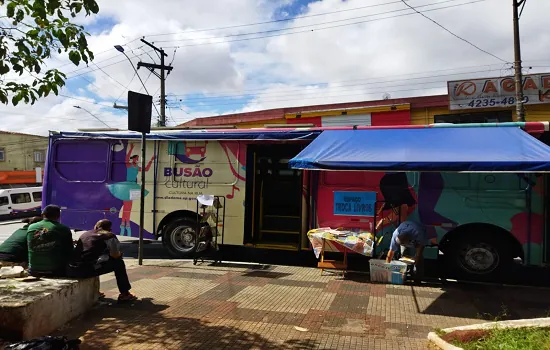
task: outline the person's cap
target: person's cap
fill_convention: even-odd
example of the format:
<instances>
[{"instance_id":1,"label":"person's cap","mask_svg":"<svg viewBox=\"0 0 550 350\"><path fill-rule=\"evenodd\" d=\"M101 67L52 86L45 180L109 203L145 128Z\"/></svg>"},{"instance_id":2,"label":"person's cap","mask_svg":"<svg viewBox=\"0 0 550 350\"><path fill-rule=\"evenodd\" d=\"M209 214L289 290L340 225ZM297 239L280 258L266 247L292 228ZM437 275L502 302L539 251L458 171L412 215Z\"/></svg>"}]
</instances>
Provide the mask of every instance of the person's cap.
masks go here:
<instances>
[{"instance_id":1,"label":"person's cap","mask_svg":"<svg viewBox=\"0 0 550 350\"><path fill-rule=\"evenodd\" d=\"M61 213L61 209L59 206L55 205L47 205L42 211L42 215L43 215L47 217L59 217Z\"/></svg>"}]
</instances>

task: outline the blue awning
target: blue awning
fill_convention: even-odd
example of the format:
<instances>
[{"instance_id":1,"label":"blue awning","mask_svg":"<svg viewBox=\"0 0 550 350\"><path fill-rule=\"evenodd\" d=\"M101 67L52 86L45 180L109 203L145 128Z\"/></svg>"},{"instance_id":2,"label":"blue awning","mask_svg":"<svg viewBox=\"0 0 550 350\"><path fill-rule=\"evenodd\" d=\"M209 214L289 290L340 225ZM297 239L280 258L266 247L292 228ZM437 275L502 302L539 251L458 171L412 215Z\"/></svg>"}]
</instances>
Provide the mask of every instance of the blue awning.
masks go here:
<instances>
[{"instance_id":1,"label":"blue awning","mask_svg":"<svg viewBox=\"0 0 550 350\"><path fill-rule=\"evenodd\" d=\"M338 130L326 130L288 163L292 168L322 170L358 170L381 171L436 171L459 172L541 172L550 171L550 148L546 145L519 128L505 127L479 127L471 128L450 127L442 128L390 129Z\"/></svg>"}]
</instances>

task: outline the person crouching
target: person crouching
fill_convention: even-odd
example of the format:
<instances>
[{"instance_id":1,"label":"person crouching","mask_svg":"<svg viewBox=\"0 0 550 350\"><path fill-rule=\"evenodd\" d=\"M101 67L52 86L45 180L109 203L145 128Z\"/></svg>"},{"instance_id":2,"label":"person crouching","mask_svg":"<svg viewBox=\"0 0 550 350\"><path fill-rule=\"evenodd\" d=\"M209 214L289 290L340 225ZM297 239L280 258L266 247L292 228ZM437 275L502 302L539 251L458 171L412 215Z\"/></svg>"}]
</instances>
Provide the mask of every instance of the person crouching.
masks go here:
<instances>
[{"instance_id":1,"label":"person crouching","mask_svg":"<svg viewBox=\"0 0 550 350\"><path fill-rule=\"evenodd\" d=\"M104 219L97 222L93 230L85 232L80 236L75 248L73 258L69 266L67 274L69 277L82 278L92 277L114 272L117 284L120 294L118 298L119 302L136 300L138 298L130 293L131 287L120 249L120 243L116 236L112 231L112 221Z\"/></svg>"}]
</instances>

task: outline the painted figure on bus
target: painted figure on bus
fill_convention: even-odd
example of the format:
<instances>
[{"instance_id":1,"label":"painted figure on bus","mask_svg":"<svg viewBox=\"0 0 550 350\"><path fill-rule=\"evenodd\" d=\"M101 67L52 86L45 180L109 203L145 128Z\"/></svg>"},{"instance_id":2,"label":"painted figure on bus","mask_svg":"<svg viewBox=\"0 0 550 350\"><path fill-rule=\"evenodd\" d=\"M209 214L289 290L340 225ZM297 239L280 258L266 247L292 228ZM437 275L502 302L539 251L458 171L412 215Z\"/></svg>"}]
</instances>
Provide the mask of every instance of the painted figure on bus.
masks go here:
<instances>
[{"instance_id":1,"label":"painted figure on bus","mask_svg":"<svg viewBox=\"0 0 550 350\"><path fill-rule=\"evenodd\" d=\"M241 148L241 144L237 142L223 142L219 142L228 160L231 171L234 176L240 181L245 182L246 180L246 150ZM240 188L234 184L231 189L231 193L225 196L229 199L233 199L235 195L235 191L240 191ZM234 165L235 161L239 165L237 166Z\"/></svg>"},{"instance_id":2,"label":"painted figure on bus","mask_svg":"<svg viewBox=\"0 0 550 350\"><path fill-rule=\"evenodd\" d=\"M121 213L120 235L124 236L126 232L128 236L132 236L131 225L131 216L133 201L132 194L135 190L139 192L141 188L137 181L139 172L144 170L139 165L139 155L132 155L134 147L135 145L131 144L126 154L125 162L126 168L126 181L107 185L112 195L118 199L124 201L120 211ZM156 156L153 155L145 168L146 173L149 170ZM145 195L146 197L149 191L145 190Z\"/></svg>"}]
</instances>

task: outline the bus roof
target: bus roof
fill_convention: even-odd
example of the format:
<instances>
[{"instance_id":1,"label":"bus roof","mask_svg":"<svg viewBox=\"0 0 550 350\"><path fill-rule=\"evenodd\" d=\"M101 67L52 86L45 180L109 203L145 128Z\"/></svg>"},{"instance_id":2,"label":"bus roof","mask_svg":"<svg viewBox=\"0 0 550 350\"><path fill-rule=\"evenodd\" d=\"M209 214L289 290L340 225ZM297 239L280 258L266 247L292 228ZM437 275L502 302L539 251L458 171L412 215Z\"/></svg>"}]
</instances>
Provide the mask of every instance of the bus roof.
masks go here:
<instances>
[{"instance_id":1,"label":"bus roof","mask_svg":"<svg viewBox=\"0 0 550 350\"><path fill-rule=\"evenodd\" d=\"M453 124L444 123L440 124L420 125L385 126L361 126L339 127L295 127L291 125L287 127L267 128L235 129L176 129L154 130L145 137L149 140L271 140L310 140L316 138L323 130L354 130L377 129L405 129L428 128L456 128L501 127L519 127L530 133L541 133L549 130L549 122L509 122L507 123L487 123ZM108 129L99 129L94 131L90 130L85 130L74 132L68 132L50 131L50 137L54 139L72 138L101 139L141 139L141 133L126 130Z\"/></svg>"}]
</instances>

